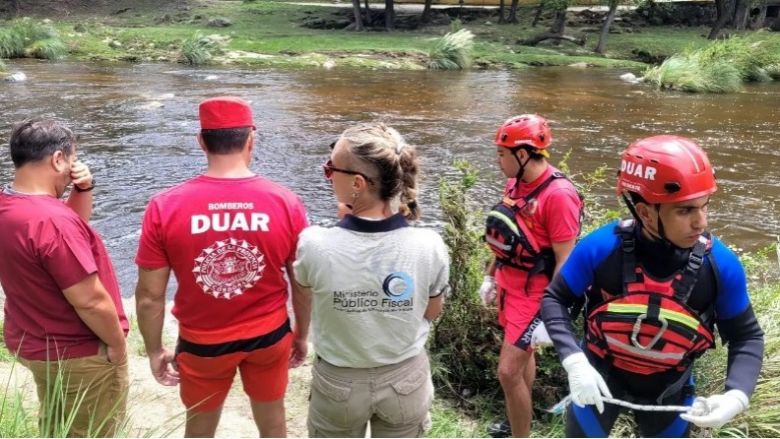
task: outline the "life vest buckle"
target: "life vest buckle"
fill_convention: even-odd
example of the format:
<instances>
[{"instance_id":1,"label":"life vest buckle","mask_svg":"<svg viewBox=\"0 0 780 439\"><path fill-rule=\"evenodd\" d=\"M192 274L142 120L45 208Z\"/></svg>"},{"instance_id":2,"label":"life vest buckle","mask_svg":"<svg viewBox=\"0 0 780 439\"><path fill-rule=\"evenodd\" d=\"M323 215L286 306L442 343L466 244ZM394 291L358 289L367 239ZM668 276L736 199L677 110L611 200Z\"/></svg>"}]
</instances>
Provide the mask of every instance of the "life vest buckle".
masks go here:
<instances>
[{"instance_id":1,"label":"life vest buckle","mask_svg":"<svg viewBox=\"0 0 780 439\"><path fill-rule=\"evenodd\" d=\"M661 328L659 330L651 340L650 342L645 345L641 344L638 339L639 334L643 320L647 318L647 313L644 313L638 316L633 326L633 330L631 336L631 341L633 345L640 349L645 350L651 349L662 336L668 327L668 321L662 316L658 315L658 320L661 324Z\"/></svg>"}]
</instances>

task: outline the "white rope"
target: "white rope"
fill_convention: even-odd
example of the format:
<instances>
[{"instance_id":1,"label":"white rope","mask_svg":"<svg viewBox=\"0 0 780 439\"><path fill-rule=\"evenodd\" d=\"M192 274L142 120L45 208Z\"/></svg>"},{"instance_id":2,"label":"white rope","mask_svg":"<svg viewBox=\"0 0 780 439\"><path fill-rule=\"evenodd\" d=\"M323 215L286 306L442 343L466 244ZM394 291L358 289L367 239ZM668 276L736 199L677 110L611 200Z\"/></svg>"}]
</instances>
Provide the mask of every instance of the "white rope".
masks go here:
<instances>
[{"instance_id":1,"label":"white rope","mask_svg":"<svg viewBox=\"0 0 780 439\"><path fill-rule=\"evenodd\" d=\"M711 410L707 403L705 398L696 398L692 406L670 405L649 405L637 404L615 398L602 397L604 402L616 405L637 411L662 412L675 412L686 413L694 411L697 416L708 414ZM557 414L563 413L566 407L571 401L571 396L567 395L565 398L546 411Z\"/></svg>"}]
</instances>

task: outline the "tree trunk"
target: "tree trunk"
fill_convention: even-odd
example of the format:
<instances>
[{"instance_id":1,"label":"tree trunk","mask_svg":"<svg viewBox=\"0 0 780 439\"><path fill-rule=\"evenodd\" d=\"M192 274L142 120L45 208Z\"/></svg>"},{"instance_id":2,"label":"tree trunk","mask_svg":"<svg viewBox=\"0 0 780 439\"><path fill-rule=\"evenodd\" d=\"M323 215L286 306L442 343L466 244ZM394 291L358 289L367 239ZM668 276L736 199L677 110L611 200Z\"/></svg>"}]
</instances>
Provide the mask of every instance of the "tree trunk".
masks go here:
<instances>
[{"instance_id":1,"label":"tree trunk","mask_svg":"<svg viewBox=\"0 0 780 439\"><path fill-rule=\"evenodd\" d=\"M541 18L545 6L545 2L542 0L539 4L537 8L531 25L532 27L536 27Z\"/></svg>"},{"instance_id":2,"label":"tree trunk","mask_svg":"<svg viewBox=\"0 0 780 439\"><path fill-rule=\"evenodd\" d=\"M385 26L386 30L390 31L394 30L394 0L385 0Z\"/></svg>"},{"instance_id":3,"label":"tree trunk","mask_svg":"<svg viewBox=\"0 0 780 439\"><path fill-rule=\"evenodd\" d=\"M360 0L353 0L353 10L355 22L355 28L354 26L355 31L360 31L364 30L363 25L361 14L361 9Z\"/></svg>"},{"instance_id":4,"label":"tree trunk","mask_svg":"<svg viewBox=\"0 0 780 439\"><path fill-rule=\"evenodd\" d=\"M765 26L767 11L768 7L765 4L759 7L759 11L757 16L751 20L750 25L750 29L755 30L759 29Z\"/></svg>"},{"instance_id":5,"label":"tree trunk","mask_svg":"<svg viewBox=\"0 0 780 439\"><path fill-rule=\"evenodd\" d=\"M11 6L11 10L14 16L18 16L19 12L19 1L17 0L10 0Z\"/></svg>"},{"instance_id":6,"label":"tree trunk","mask_svg":"<svg viewBox=\"0 0 780 439\"><path fill-rule=\"evenodd\" d=\"M720 32L726 25L731 17L731 14L729 14L732 1L728 0L715 0L716 11L717 13L717 18L715 23L712 28L710 33L707 38L710 40L715 40L719 36Z\"/></svg>"},{"instance_id":7,"label":"tree trunk","mask_svg":"<svg viewBox=\"0 0 780 439\"><path fill-rule=\"evenodd\" d=\"M562 36L564 34L566 22L566 16L567 10L565 9L556 11L554 19L549 32L555 35Z\"/></svg>"},{"instance_id":8,"label":"tree trunk","mask_svg":"<svg viewBox=\"0 0 780 439\"><path fill-rule=\"evenodd\" d=\"M519 4L519 0L512 0L511 6L510 7L509 16L507 20L510 23L518 23L517 12Z\"/></svg>"},{"instance_id":9,"label":"tree trunk","mask_svg":"<svg viewBox=\"0 0 780 439\"><path fill-rule=\"evenodd\" d=\"M618 0L611 0L609 6L609 11L606 17L602 27L600 36L595 52L600 54L604 54L606 49L606 45L610 29L616 15L618 4Z\"/></svg>"},{"instance_id":10,"label":"tree trunk","mask_svg":"<svg viewBox=\"0 0 780 439\"><path fill-rule=\"evenodd\" d=\"M430 16L432 0L425 0L424 9L421 18L421 22L425 24L430 22Z\"/></svg>"},{"instance_id":11,"label":"tree trunk","mask_svg":"<svg viewBox=\"0 0 780 439\"><path fill-rule=\"evenodd\" d=\"M737 0L734 13L733 25L736 30L745 30L746 27L750 9L749 0Z\"/></svg>"},{"instance_id":12,"label":"tree trunk","mask_svg":"<svg viewBox=\"0 0 780 439\"><path fill-rule=\"evenodd\" d=\"M369 0L365 0L364 5L364 11L365 9L364 18L364 22L367 27L373 26L372 25L372 23L373 19L371 11L369 7Z\"/></svg>"},{"instance_id":13,"label":"tree trunk","mask_svg":"<svg viewBox=\"0 0 780 439\"><path fill-rule=\"evenodd\" d=\"M499 16L498 23L501 24L506 23L504 11L505 13L505 0L500 0L499 5Z\"/></svg>"}]
</instances>

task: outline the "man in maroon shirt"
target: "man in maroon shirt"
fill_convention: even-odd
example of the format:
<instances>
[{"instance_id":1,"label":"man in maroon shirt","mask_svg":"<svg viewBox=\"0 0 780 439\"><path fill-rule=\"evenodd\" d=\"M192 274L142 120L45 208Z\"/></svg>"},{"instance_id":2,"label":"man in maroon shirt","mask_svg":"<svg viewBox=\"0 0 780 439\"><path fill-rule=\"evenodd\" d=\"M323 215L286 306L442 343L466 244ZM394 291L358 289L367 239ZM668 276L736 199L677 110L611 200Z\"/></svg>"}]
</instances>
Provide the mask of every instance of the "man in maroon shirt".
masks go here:
<instances>
[{"instance_id":1,"label":"man in maroon shirt","mask_svg":"<svg viewBox=\"0 0 780 439\"><path fill-rule=\"evenodd\" d=\"M10 151L15 170L14 181L0 190L0 230L4 231L0 244L0 281L7 297L4 307L4 336L6 345L33 374L41 403L40 436L66 433L70 436L112 436L124 416L128 381L125 335L128 330L128 323L122 307L120 292L112 264L100 237L87 223L91 215L93 179L89 169L76 159L76 137L71 130L53 120L31 119L14 126L10 139ZM59 200L72 182L73 188L66 202ZM74 416L72 426L65 432L69 416Z\"/></svg>"}]
</instances>

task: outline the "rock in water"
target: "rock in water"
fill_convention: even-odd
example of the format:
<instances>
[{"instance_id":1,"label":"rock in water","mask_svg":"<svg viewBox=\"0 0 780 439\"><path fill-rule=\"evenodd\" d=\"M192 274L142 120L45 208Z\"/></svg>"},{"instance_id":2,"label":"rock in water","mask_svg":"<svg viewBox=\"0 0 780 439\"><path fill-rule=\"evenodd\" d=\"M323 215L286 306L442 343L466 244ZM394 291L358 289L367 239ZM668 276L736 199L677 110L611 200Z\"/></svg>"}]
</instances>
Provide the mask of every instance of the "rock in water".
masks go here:
<instances>
[{"instance_id":1,"label":"rock in water","mask_svg":"<svg viewBox=\"0 0 780 439\"><path fill-rule=\"evenodd\" d=\"M622 75L621 74L620 79L626 82L633 84L640 82L640 79L635 76L634 74L630 73L626 73Z\"/></svg>"},{"instance_id":2,"label":"rock in water","mask_svg":"<svg viewBox=\"0 0 780 439\"><path fill-rule=\"evenodd\" d=\"M25 73L21 72L15 72L6 76L5 80L11 82L23 82L27 80L27 77Z\"/></svg>"}]
</instances>

